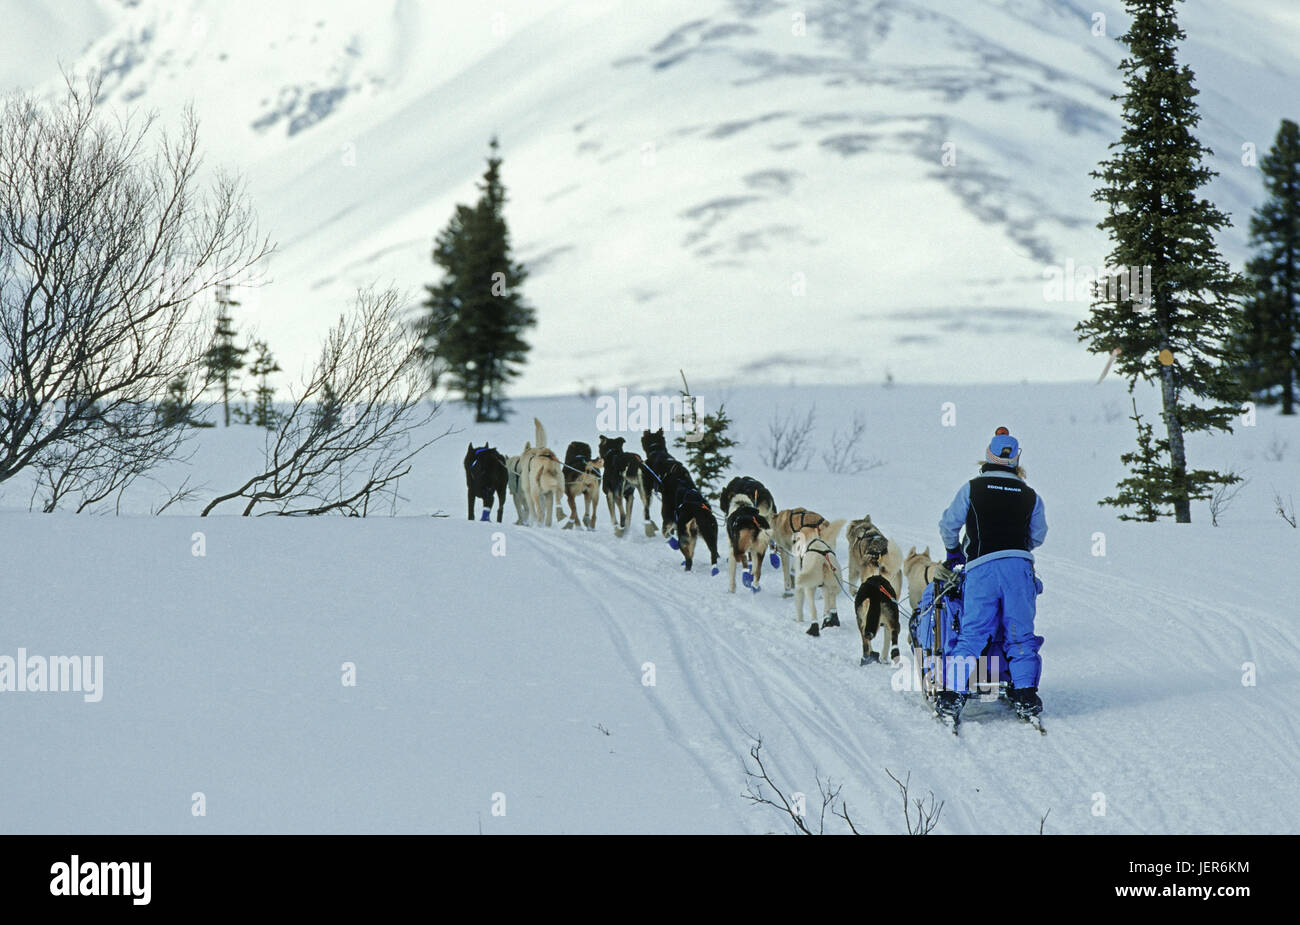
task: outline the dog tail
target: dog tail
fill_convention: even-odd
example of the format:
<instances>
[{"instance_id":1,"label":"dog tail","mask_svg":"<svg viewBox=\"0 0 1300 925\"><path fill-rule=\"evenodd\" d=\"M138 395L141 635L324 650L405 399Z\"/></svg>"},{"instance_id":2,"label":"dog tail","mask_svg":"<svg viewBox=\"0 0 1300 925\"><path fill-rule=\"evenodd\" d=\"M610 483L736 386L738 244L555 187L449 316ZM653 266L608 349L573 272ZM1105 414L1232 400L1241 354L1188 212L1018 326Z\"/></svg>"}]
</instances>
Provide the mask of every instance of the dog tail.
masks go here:
<instances>
[{"instance_id":1,"label":"dog tail","mask_svg":"<svg viewBox=\"0 0 1300 925\"><path fill-rule=\"evenodd\" d=\"M840 519L830 522L822 537L833 549L837 544L839 536L848 521L847 519Z\"/></svg>"},{"instance_id":2,"label":"dog tail","mask_svg":"<svg viewBox=\"0 0 1300 925\"><path fill-rule=\"evenodd\" d=\"M534 418L536 445L539 447L543 447L547 446L546 433L542 424L537 418Z\"/></svg>"}]
</instances>

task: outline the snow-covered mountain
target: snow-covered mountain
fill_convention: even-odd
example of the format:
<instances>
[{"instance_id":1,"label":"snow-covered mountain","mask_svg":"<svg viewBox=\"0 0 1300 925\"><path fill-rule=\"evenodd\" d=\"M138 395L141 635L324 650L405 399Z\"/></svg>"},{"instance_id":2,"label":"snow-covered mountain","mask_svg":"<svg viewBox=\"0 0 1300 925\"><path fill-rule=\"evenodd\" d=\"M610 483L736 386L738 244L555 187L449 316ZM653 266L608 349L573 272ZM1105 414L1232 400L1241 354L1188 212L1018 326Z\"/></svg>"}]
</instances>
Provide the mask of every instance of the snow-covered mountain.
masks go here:
<instances>
[{"instance_id":1,"label":"snow-covered mountain","mask_svg":"<svg viewBox=\"0 0 1300 925\"><path fill-rule=\"evenodd\" d=\"M1100 266L1107 251L1088 174L1117 135L1118 42L1126 24L1120 3L1061 0L662 0L647 5L600 0L504 0L500 2L111 0L77 3L0 0L0 77L6 86L58 87L58 69L103 68L112 104L173 115L189 100L198 109L209 162L245 172L265 229L279 244L267 288L243 293L240 323L257 327L295 372L357 284L393 281L416 297L435 276L429 247L457 201L470 201L491 134L501 136L515 244L534 271L528 290L541 319L520 394L668 382L682 365L700 382L751 373L784 381L881 381L887 369L901 381L1015 381L1092 377L1099 364L1078 348L1070 329L1086 306L1045 297L1045 267ZM1191 1L1180 13L1201 94L1203 139L1216 150L1214 196L1238 224L1221 244L1240 263L1247 215L1260 194L1258 171L1241 163L1244 143L1265 151L1300 87L1300 15L1291 0Z\"/></svg>"}]
</instances>

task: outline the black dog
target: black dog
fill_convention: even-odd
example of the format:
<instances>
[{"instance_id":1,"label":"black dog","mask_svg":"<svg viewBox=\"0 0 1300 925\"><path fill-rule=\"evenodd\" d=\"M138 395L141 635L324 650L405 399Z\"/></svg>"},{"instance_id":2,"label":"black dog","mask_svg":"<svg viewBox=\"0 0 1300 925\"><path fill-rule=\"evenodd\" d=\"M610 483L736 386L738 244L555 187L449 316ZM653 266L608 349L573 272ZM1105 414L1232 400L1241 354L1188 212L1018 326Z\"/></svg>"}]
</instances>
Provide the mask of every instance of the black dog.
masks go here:
<instances>
[{"instance_id":1,"label":"black dog","mask_svg":"<svg viewBox=\"0 0 1300 925\"><path fill-rule=\"evenodd\" d=\"M718 575L718 553L717 549L718 525L708 504L698 490L693 486L683 489L678 493L674 516L678 546L685 559L685 571L691 571L697 538L702 538L709 549L711 560L711 575Z\"/></svg>"},{"instance_id":2,"label":"black dog","mask_svg":"<svg viewBox=\"0 0 1300 925\"><path fill-rule=\"evenodd\" d=\"M605 495L616 530L620 535L625 531L633 506L632 498L637 491L641 491L644 510L644 519L649 525L648 493L645 486L647 480L641 455L623 450L626 437L610 438L601 435L599 439L599 455L604 461L602 480L602 491Z\"/></svg>"},{"instance_id":3,"label":"black dog","mask_svg":"<svg viewBox=\"0 0 1300 925\"><path fill-rule=\"evenodd\" d=\"M871 642L881 622L882 612L887 634L890 638L889 658L891 663L899 657L899 633L900 629L899 610L896 594L891 584L882 576L874 575L867 578L860 586L855 597L854 607L863 646L863 653L860 665L868 665L879 661L878 655L872 651Z\"/></svg>"},{"instance_id":4,"label":"black dog","mask_svg":"<svg viewBox=\"0 0 1300 925\"><path fill-rule=\"evenodd\" d=\"M777 510L771 493L759 480L746 476L739 476L732 479L723 490L720 497L721 510L725 516L730 509L730 503L733 496L739 494L748 496L752 504L768 516L773 516Z\"/></svg>"},{"instance_id":5,"label":"black dog","mask_svg":"<svg viewBox=\"0 0 1300 925\"><path fill-rule=\"evenodd\" d=\"M506 495L508 475L505 458L499 451L486 445L476 449L470 442L464 462L468 494L468 519L474 521L474 502L476 498L481 499L485 507L482 520L489 521L493 493L499 496L496 519L500 524Z\"/></svg>"},{"instance_id":6,"label":"black dog","mask_svg":"<svg viewBox=\"0 0 1300 925\"><path fill-rule=\"evenodd\" d=\"M669 454L663 430L661 427L657 432L643 431L642 445L647 457L643 466L649 477L648 488L658 492L662 501L661 516L664 536L670 536L670 526L676 523L676 511L681 497L685 491L697 489L689 472L683 464Z\"/></svg>"}]
</instances>

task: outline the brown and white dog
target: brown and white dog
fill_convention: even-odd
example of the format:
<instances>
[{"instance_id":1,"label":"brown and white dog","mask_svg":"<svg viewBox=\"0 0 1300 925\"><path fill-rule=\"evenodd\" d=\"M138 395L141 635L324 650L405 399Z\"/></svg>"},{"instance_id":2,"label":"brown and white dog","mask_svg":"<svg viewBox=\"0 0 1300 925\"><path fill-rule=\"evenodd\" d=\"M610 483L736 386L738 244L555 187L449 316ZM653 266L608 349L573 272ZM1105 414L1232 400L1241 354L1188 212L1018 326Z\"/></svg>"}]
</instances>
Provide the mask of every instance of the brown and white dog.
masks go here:
<instances>
[{"instance_id":1,"label":"brown and white dog","mask_svg":"<svg viewBox=\"0 0 1300 925\"><path fill-rule=\"evenodd\" d=\"M592 459L590 446L583 442L574 441L570 443L566 451L563 473L564 496L568 503L571 518L564 528L573 530L579 523L576 502L578 495L584 498L584 514L580 523L589 530L595 530L603 462L600 458ZM563 509L557 507L556 518L563 519L565 515Z\"/></svg>"},{"instance_id":2,"label":"brown and white dog","mask_svg":"<svg viewBox=\"0 0 1300 925\"><path fill-rule=\"evenodd\" d=\"M744 566L743 584L757 594L760 590L760 580L764 557L771 538L769 522L747 494L730 495L730 507L726 519L726 528L729 544L729 593L734 593L736 588L736 570L738 562Z\"/></svg>"},{"instance_id":3,"label":"brown and white dog","mask_svg":"<svg viewBox=\"0 0 1300 925\"><path fill-rule=\"evenodd\" d=\"M608 505L616 536L624 536L634 510L634 494L639 494L643 509L644 529L646 536L654 536L656 531L649 510L650 493L641 455L623 449L626 437L611 438L601 435L599 439L599 454L603 463L603 489Z\"/></svg>"},{"instance_id":4,"label":"brown and white dog","mask_svg":"<svg viewBox=\"0 0 1300 925\"><path fill-rule=\"evenodd\" d=\"M901 588L903 579L903 557L900 549L894 541L888 539L872 521L870 515L865 515L862 519L850 521L846 533L846 539L848 543L848 585L856 590L861 582L872 575L878 575L887 578L893 588Z\"/></svg>"},{"instance_id":5,"label":"brown and white dog","mask_svg":"<svg viewBox=\"0 0 1300 925\"><path fill-rule=\"evenodd\" d=\"M932 561L928 545L923 552L918 553L914 545L909 551L904 561L904 568L911 611L915 613L926 587L937 578L945 578L948 573L941 562Z\"/></svg>"},{"instance_id":6,"label":"brown and white dog","mask_svg":"<svg viewBox=\"0 0 1300 925\"><path fill-rule=\"evenodd\" d=\"M553 523L552 516L564 491L563 465L556 455L546 445L546 433L539 420L534 418L537 445L527 449L520 455L525 461L524 478L526 482L533 524L549 526Z\"/></svg>"},{"instance_id":7,"label":"brown and white dog","mask_svg":"<svg viewBox=\"0 0 1300 925\"><path fill-rule=\"evenodd\" d=\"M882 622L885 628L882 638L881 651L888 652L890 663L896 664L900 662L899 647L900 629L899 608L895 589L885 577L878 574L867 577L857 590L854 607L863 648L860 666L879 662L880 658L872 649L871 642Z\"/></svg>"},{"instance_id":8,"label":"brown and white dog","mask_svg":"<svg viewBox=\"0 0 1300 925\"><path fill-rule=\"evenodd\" d=\"M779 554L783 577L783 597L793 596L795 585L791 568L793 537L801 530L807 527L812 527L819 531L818 535L825 539L824 532L830 528L830 522L817 513L800 507L779 511L771 520L772 525L771 536Z\"/></svg>"},{"instance_id":9,"label":"brown and white dog","mask_svg":"<svg viewBox=\"0 0 1300 925\"><path fill-rule=\"evenodd\" d=\"M822 626L840 626L836 605L839 588L839 564L834 551L836 542L846 522L841 519L827 524L807 525L795 530L791 542L791 556L794 566L794 588L796 619L802 623L804 598L809 598L812 622L808 630L809 635L818 636ZM817 616L816 592L819 587L822 592L825 622L819 627Z\"/></svg>"}]
</instances>

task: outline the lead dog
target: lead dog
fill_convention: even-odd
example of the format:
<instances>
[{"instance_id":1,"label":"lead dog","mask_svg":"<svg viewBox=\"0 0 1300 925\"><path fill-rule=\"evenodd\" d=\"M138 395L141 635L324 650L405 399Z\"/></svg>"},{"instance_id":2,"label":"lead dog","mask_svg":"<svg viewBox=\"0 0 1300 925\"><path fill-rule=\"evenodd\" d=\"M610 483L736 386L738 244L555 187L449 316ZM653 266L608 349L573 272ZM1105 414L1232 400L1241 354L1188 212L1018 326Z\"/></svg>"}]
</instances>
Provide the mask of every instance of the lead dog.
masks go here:
<instances>
[{"instance_id":1,"label":"lead dog","mask_svg":"<svg viewBox=\"0 0 1300 925\"><path fill-rule=\"evenodd\" d=\"M601 435L599 439L599 454L603 462L603 477L602 488L608 504L616 536L624 535L633 511L633 494L639 494L643 506L644 528L647 536L655 535L655 528L650 516L648 481L641 455L623 449L626 437L610 438Z\"/></svg>"},{"instance_id":2,"label":"lead dog","mask_svg":"<svg viewBox=\"0 0 1300 925\"><path fill-rule=\"evenodd\" d=\"M496 521L501 522L507 488L508 477L505 457L497 450L485 443L483 447L475 449L471 441L464 459L468 497L468 519L474 521L474 502L476 498L482 500L485 507L482 520L489 521L493 495L497 495L499 499Z\"/></svg>"},{"instance_id":3,"label":"lead dog","mask_svg":"<svg viewBox=\"0 0 1300 925\"><path fill-rule=\"evenodd\" d=\"M568 503L571 518L565 529L575 528L579 522L575 497L582 496L584 500L584 514L580 523L589 530L595 529L603 461L599 458L592 459L590 446L583 442L573 441L566 450L563 473L563 494ZM565 512L557 507L557 518L564 519Z\"/></svg>"},{"instance_id":4,"label":"lead dog","mask_svg":"<svg viewBox=\"0 0 1300 925\"><path fill-rule=\"evenodd\" d=\"M729 592L734 593L736 586L736 568L738 563L744 563L743 584L758 593L765 550L771 541L770 522L752 502L748 495L736 494L730 497L730 507L726 520L726 527L729 543Z\"/></svg>"},{"instance_id":5,"label":"lead dog","mask_svg":"<svg viewBox=\"0 0 1300 925\"><path fill-rule=\"evenodd\" d=\"M808 598L811 608L812 622L807 632L813 636L821 635L817 617L816 591L819 587L822 591L825 617L824 627L839 626L836 604L839 588L839 564L834 551L835 544L847 520L841 519L827 525L805 526L798 529L793 534L791 554L795 564L794 576L796 619L802 623L804 598Z\"/></svg>"},{"instance_id":6,"label":"lead dog","mask_svg":"<svg viewBox=\"0 0 1300 925\"><path fill-rule=\"evenodd\" d=\"M870 515L865 515L862 519L850 521L846 533L846 538L849 547L848 566L848 584L855 590L864 579L872 575L879 575L888 579L894 588L901 588L903 578L902 569L903 559L900 548L881 531L872 521Z\"/></svg>"},{"instance_id":7,"label":"lead dog","mask_svg":"<svg viewBox=\"0 0 1300 925\"><path fill-rule=\"evenodd\" d=\"M854 607L863 647L863 654L859 665L863 666L881 661L872 649L871 642L881 624L882 614L885 628L881 646L882 651L888 651L891 664L899 663L899 644L900 632L899 609L895 589L885 577L878 574L868 577L857 590Z\"/></svg>"},{"instance_id":8,"label":"lead dog","mask_svg":"<svg viewBox=\"0 0 1300 925\"><path fill-rule=\"evenodd\" d=\"M525 477L533 522L538 525L550 526L553 522L552 515L564 490L563 464L546 445L546 433L539 420L534 418L537 446L525 450L521 456L526 457Z\"/></svg>"},{"instance_id":9,"label":"lead dog","mask_svg":"<svg viewBox=\"0 0 1300 925\"><path fill-rule=\"evenodd\" d=\"M930 559L930 549L928 545L923 552L918 553L914 545L909 551L904 561L904 568L911 611L915 613L926 587L937 577L943 577L947 571L941 563Z\"/></svg>"},{"instance_id":10,"label":"lead dog","mask_svg":"<svg viewBox=\"0 0 1300 925\"><path fill-rule=\"evenodd\" d=\"M783 575L783 597L793 596L795 585L791 568L792 547L794 536L803 528L811 526L820 532L829 528L830 522L820 515L801 507L779 511L772 520L771 538L778 551Z\"/></svg>"}]
</instances>

